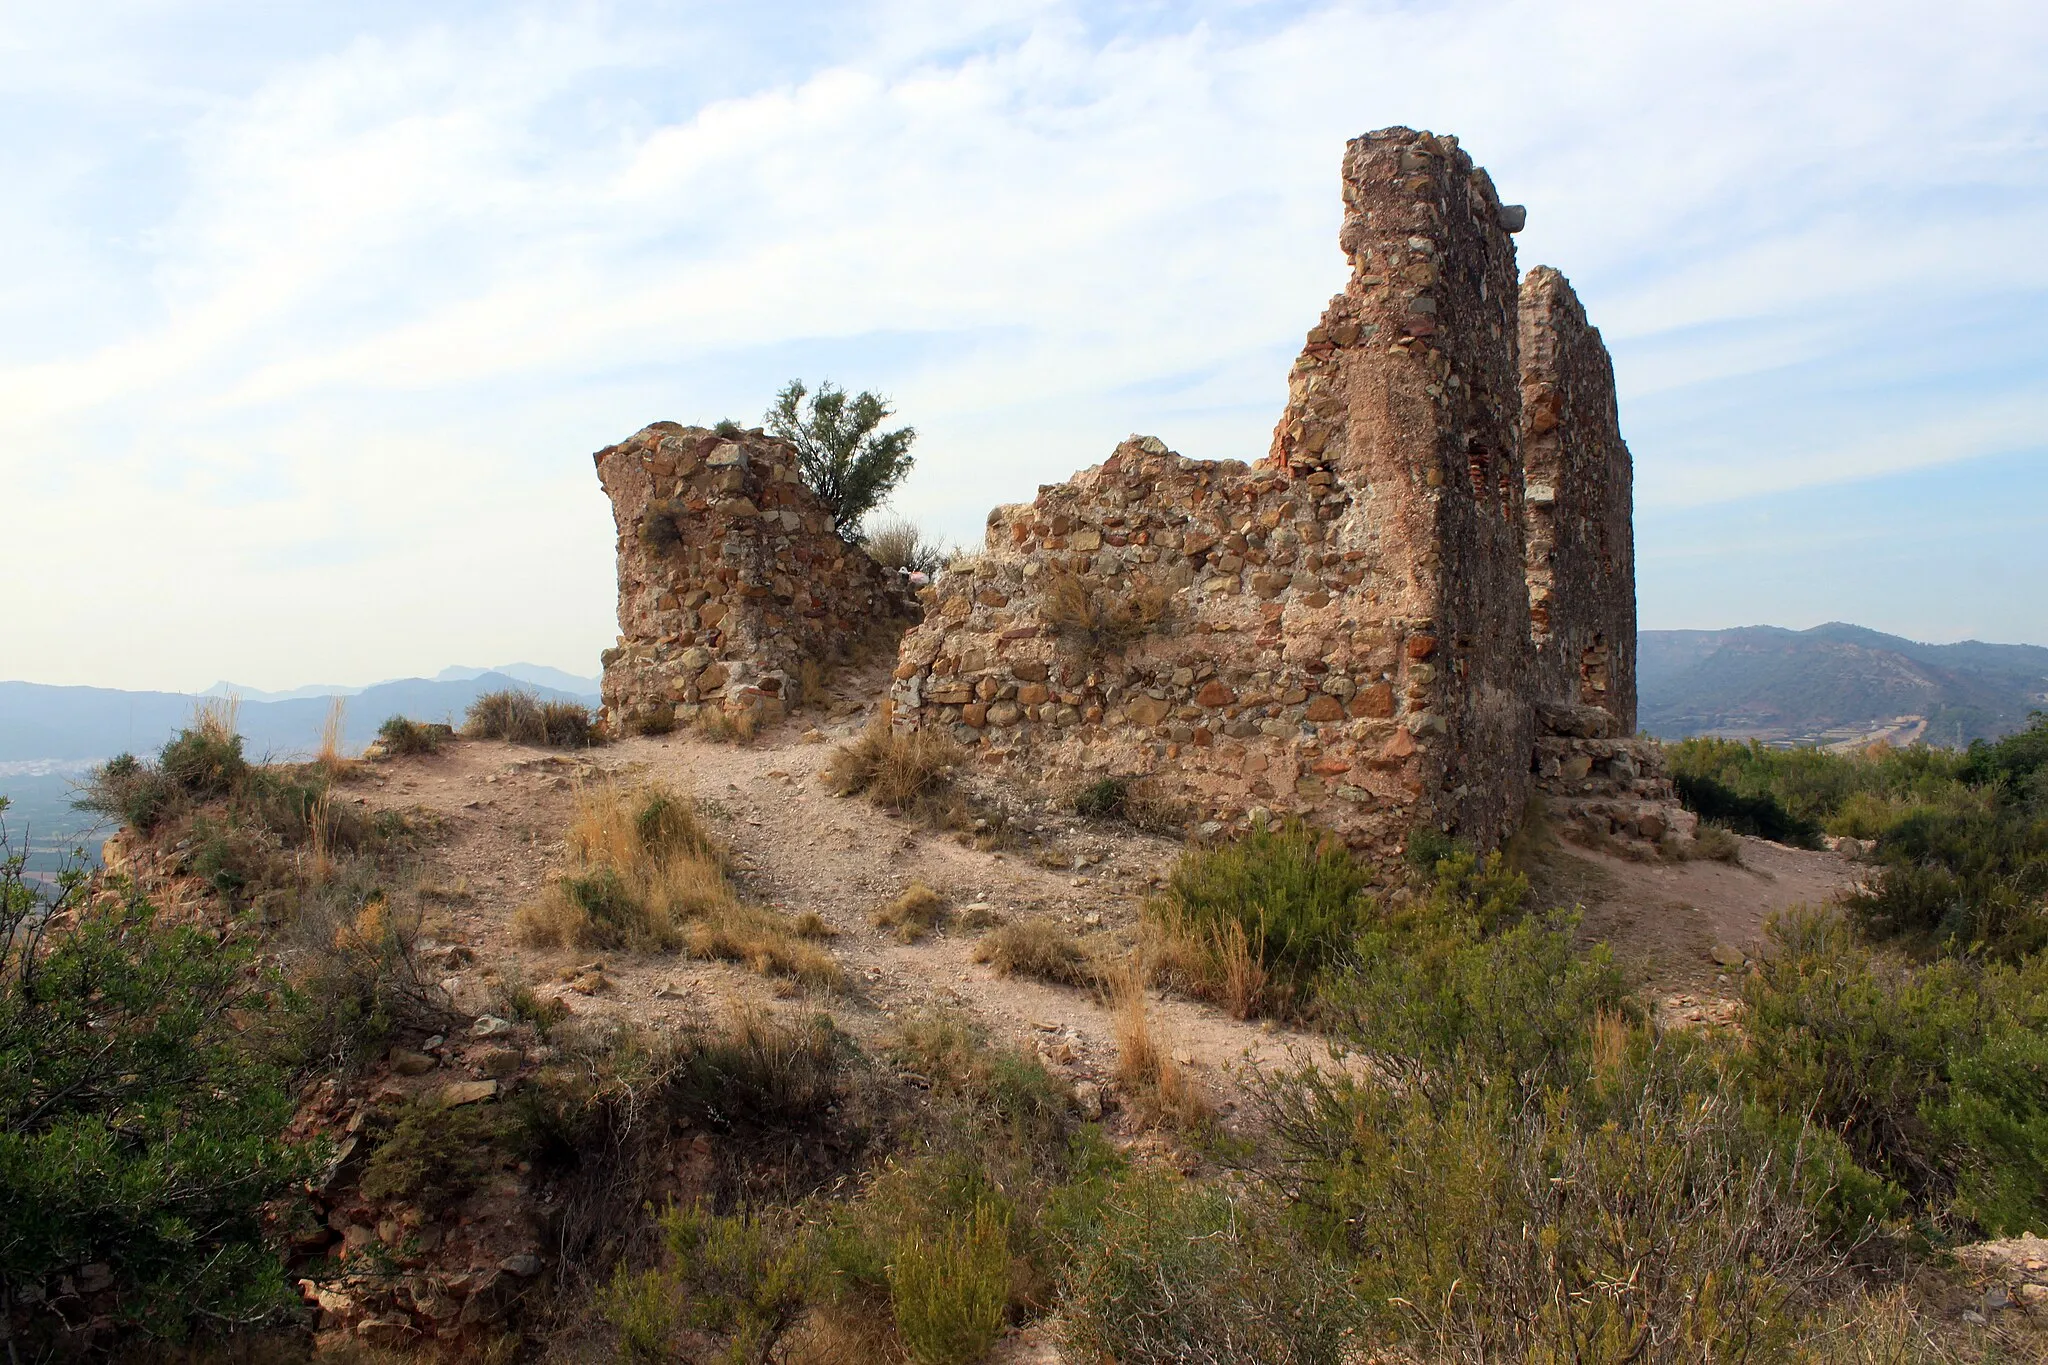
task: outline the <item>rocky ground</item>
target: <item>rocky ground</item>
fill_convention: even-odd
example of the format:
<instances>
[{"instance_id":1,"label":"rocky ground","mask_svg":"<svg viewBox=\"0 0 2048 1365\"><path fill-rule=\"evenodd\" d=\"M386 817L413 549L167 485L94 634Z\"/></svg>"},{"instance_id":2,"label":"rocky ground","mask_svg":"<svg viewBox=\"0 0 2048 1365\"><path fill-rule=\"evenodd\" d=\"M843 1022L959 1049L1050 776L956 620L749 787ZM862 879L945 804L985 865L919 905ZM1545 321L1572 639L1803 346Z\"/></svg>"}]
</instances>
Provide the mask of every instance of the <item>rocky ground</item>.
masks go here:
<instances>
[{"instance_id":1,"label":"rocky ground","mask_svg":"<svg viewBox=\"0 0 2048 1365\"><path fill-rule=\"evenodd\" d=\"M369 806L432 811L439 827L419 869L431 939L447 948L445 982L460 1003L482 1011L495 983L519 979L578 1013L656 1025L745 1006L830 1011L849 1032L875 1038L904 1016L939 1006L967 1012L996 1037L1033 1050L1076 1083L1102 1084L1115 1062L1110 1012L1101 992L1001 977L971 960L974 931L941 932L907 946L869 922L871 913L919 881L979 919L1051 915L1113 962L1135 950L1138 911L1178 858L1178 842L1067 814L1059 792L1028 805L1006 790L1008 846L985 849L968 834L934 831L828 790L819 778L833 748L871 720L857 677L825 712L809 711L741 745L687 734L631 739L572 756L496 742L458 741L437 754L375 762L351 791ZM563 867L563 836L584 783L653 781L693 794L730 850L742 894L793 914L815 912L836 932L829 946L855 983L849 994L793 1000L791 987L731 965L671 956L528 949L514 938L511 919ZM1768 913L1791 904L1824 901L1851 883L1855 865L1843 857L1745 840L1742 862L1640 863L1554 844L1540 854L1538 891L1555 903L1584 903L1586 934L1612 942L1675 1021L1722 1019L1731 1008L1745 948L1757 941ZM1270 1025L1240 1022L1207 1005L1161 994L1150 1007L1155 1024L1229 1117L1234 1067L1282 1059L1290 1049L1321 1050L1313 1038Z\"/></svg>"}]
</instances>

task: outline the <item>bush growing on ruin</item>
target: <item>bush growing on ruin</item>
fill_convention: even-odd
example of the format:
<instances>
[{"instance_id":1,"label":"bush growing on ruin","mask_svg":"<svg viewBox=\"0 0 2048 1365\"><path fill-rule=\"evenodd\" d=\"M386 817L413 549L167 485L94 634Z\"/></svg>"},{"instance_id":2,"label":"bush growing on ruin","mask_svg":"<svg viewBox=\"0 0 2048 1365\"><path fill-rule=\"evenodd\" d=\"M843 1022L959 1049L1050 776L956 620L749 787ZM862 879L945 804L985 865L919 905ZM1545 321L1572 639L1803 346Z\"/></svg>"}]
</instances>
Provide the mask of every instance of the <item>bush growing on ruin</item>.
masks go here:
<instances>
[{"instance_id":1,"label":"bush growing on ruin","mask_svg":"<svg viewBox=\"0 0 2048 1365\"><path fill-rule=\"evenodd\" d=\"M814 396L802 380L791 380L765 415L767 432L794 448L803 480L832 513L836 530L847 539L854 540L860 523L899 484L914 463L908 449L917 436L913 427L884 432L878 428L894 412L885 399L866 391L851 396L831 382L820 383Z\"/></svg>"},{"instance_id":2,"label":"bush growing on ruin","mask_svg":"<svg viewBox=\"0 0 2048 1365\"><path fill-rule=\"evenodd\" d=\"M909 572L931 574L944 563L945 553L942 543L927 538L917 526L900 517L891 517L868 527L862 535L862 543L871 558L884 568Z\"/></svg>"},{"instance_id":3,"label":"bush growing on ruin","mask_svg":"<svg viewBox=\"0 0 2048 1365\"><path fill-rule=\"evenodd\" d=\"M1046 574L1039 609L1041 619L1064 639L1093 652L1122 650L1168 621L1172 604L1172 591L1162 583L1136 582L1119 591L1097 580L1059 569Z\"/></svg>"}]
</instances>

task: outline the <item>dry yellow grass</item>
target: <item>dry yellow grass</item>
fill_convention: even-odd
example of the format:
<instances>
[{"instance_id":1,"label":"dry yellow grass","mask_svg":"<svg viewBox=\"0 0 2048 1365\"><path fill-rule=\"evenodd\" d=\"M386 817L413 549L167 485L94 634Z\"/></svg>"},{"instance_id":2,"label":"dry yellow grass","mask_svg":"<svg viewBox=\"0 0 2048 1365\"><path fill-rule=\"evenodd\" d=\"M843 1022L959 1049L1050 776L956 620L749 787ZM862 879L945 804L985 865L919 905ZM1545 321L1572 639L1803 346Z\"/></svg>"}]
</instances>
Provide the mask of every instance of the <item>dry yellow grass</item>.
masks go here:
<instances>
[{"instance_id":1,"label":"dry yellow grass","mask_svg":"<svg viewBox=\"0 0 2048 1365\"><path fill-rule=\"evenodd\" d=\"M347 761L342 751L345 731L346 701L344 697L336 696L331 699L323 724L321 738L314 761L331 774L339 773L346 765Z\"/></svg>"},{"instance_id":2,"label":"dry yellow grass","mask_svg":"<svg viewBox=\"0 0 2048 1365\"><path fill-rule=\"evenodd\" d=\"M1111 980L1112 1025L1118 1049L1115 1077L1135 1110L1146 1122L1184 1129L1198 1127L1210 1119L1212 1110L1183 1066L1171 1056L1171 1044L1154 1030L1146 1005L1143 973L1130 968Z\"/></svg>"},{"instance_id":3,"label":"dry yellow grass","mask_svg":"<svg viewBox=\"0 0 2048 1365\"><path fill-rule=\"evenodd\" d=\"M1268 1003L1269 972L1264 963L1265 936L1262 926L1256 938L1248 936L1242 924L1232 921L1216 934L1212 946L1212 958L1218 978L1218 995L1227 1012L1239 1020L1253 1019L1263 1013Z\"/></svg>"},{"instance_id":4,"label":"dry yellow grass","mask_svg":"<svg viewBox=\"0 0 2048 1365\"><path fill-rule=\"evenodd\" d=\"M1123 649L1164 623L1171 608L1172 592L1162 584L1142 580L1119 592L1096 580L1065 571L1055 571L1045 576L1039 608L1040 619L1061 635L1097 650Z\"/></svg>"},{"instance_id":5,"label":"dry yellow grass","mask_svg":"<svg viewBox=\"0 0 2048 1365\"><path fill-rule=\"evenodd\" d=\"M321 885L332 879L336 865L335 850L337 818L333 803L331 791L323 790L313 801L308 812L308 838L303 863L303 873L310 884Z\"/></svg>"},{"instance_id":6,"label":"dry yellow grass","mask_svg":"<svg viewBox=\"0 0 2048 1365\"><path fill-rule=\"evenodd\" d=\"M738 961L761 973L792 978L806 985L836 989L844 984L844 974L829 953L812 941L811 927L738 899L727 876L726 857L686 797L660 784L631 789L608 784L585 789L566 836L571 868L514 917L515 932L527 946L671 951L682 949L699 958Z\"/></svg>"},{"instance_id":7,"label":"dry yellow grass","mask_svg":"<svg viewBox=\"0 0 2048 1365\"><path fill-rule=\"evenodd\" d=\"M703 737L717 742L741 744L750 742L758 731L758 721L755 713L749 710L728 711L718 705L707 705L698 712L692 726Z\"/></svg>"},{"instance_id":8,"label":"dry yellow grass","mask_svg":"<svg viewBox=\"0 0 2048 1365\"><path fill-rule=\"evenodd\" d=\"M836 749L825 769L827 782L838 795L864 794L878 806L914 814L939 827L957 823L965 807L951 788L950 773L966 756L958 744L932 730L896 733L886 719L879 719L858 738Z\"/></svg>"},{"instance_id":9,"label":"dry yellow grass","mask_svg":"<svg viewBox=\"0 0 2048 1365\"><path fill-rule=\"evenodd\" d=\"M972 955L974 960L991 966L1001 976L1021 975L1059 984L1080 986L1096 984L1100 972L1084 947L1062 927L1050 918L1037 917L1000 926L975 943Z\"/></svg>"},{"instance_id":10,"label":"dry yellow grass","mask_svg":"<svg viewBox=\"0 0 2048 1365\"><path fill-rule=\"evenodd\" d=\"M231 693L227 697L205 698L195 705L190 729L211 741L230 744L238 735L239 696Z\"/></svg>"},{"instance_id":11,"label":"dry yellow grass","mask_svg":"<svg viewBox=\"0 0 2048 1365\"><path fill-rule=\"evenodd\" d=\"M822 662L813 658L805 658L799 665L796 681L796 704L803 707L822 706L828 699L828 670Z\"/></svg>"},{"instance_id":12,"label":"dry yellow grass","mask_svg":"<svg viewBox=\"0 0 2048 1365\"><path fill-rule=\"evenodd\" d=\"M869 919L877 928L893 929L898 941L906 944L915 942L938 927L946 916L945 900L923 882L913 882L897 898L874 912Z\"/></svg>"}]
</instances>

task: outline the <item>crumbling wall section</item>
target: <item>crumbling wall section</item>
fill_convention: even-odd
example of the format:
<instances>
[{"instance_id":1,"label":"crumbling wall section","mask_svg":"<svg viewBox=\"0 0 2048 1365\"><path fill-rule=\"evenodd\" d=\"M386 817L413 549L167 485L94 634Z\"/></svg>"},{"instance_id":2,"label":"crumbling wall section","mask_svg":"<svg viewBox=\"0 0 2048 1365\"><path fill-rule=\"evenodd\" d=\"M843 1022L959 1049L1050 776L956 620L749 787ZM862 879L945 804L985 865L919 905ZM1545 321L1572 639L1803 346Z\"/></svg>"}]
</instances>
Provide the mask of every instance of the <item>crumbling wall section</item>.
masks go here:
<instances>
[{"instance_id":1,"label":"crumbling wall section","mask_svg":"<svg viewBox=\"0 0 2048 1365\"><path fill-rule=\"evenodd\" d=\"M1345 152L1343 245L1353 275L1307 338L1269 454L1257 466L1184 460L1150 437L1128 440L1102 465L991 515L985 552L928 591L926 623L904 639L892 698L899 725L947 727L990 760L1048 780L1140 776L1221 828L1269 814L1303 813L1375 852L1396 852L1418 822L1449 829L1490 847L1519 819L1531 782L1530 652L1523 547L1513 210L1450 138L1394 128L1353 140Z\"/></svg>"},{"instance_id":2,"label":"crumbling wall section","mask_svg":"<svg viewBox=\"0 0 2048 1365\"><path fill-rule=\"evenodd\" d=\"M801 481L793 450L758 431L725 433L660 421L594 456L598 477L612 505L617 535L619 637L603 657L604 721L614 733L660 732L712 710L765 722L783 714L805 661L823 664L846 657L857 643L885 636L888 643L915 619L915 607L896 578L835 532L830 511Z\"/></svg>"},{"instance_id":3,"label":"crumbling wall section","mask_svg":"<svg viewBox=\"0 0 2048 1365\"><path fill-rule=\"evenodd\" d=\"M1632 735L1636 727L1636 610L1630 454L1620 434L1613 370L1607 351L1567 279L1553 268L1539 267L1522 283L1520 309L1522 384L1521 419L1525 464L1528 598L1538 696L1553 702L1597 706L1612 715L1618 735Z\"/></svg>"},{"instance_id":4,"label":"crumbling wall section","mask_svg":"<svg viewBox=\"0 0 2048 1365\"><path fill-rule=\"evenodd\" d=\"M1614 717L1600 706L1540 700L1535 705L1538 732L1534 756L1536 783L1550 814L1568 837L1599 846L1611 839L1661 845L1672 839L1682 843L1696 837L1698 819L1680 804L1658 743L1621 732Z\"/></svg>"}]
</instances>

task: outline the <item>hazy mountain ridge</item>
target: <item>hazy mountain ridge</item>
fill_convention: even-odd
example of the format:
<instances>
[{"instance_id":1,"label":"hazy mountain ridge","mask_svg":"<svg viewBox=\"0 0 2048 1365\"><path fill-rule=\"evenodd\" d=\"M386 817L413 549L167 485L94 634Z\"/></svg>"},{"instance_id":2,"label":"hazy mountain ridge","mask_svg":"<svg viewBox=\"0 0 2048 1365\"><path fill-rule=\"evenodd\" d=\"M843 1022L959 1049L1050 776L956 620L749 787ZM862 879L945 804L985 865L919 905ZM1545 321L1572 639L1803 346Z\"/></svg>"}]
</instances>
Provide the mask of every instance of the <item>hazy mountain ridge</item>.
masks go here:
<instances>
[{"instance_id":1,"label":"hazy mountain ridge","mask_svg":"<svg viewBox=\"0 0 2048 1365\"><path fill-rule=\"evenodd\" d=\"M122 751L151 755L189 720L198 698L187 694L0 682L0 762L101 759ZM506 689L527 690L545 698L564 698L595 706L596 693L558 689L491 671L453 680L409 679L377 684L345 697L344 747L354 750L369 742L384 719L401 714L420 720L458 720L469 704L482 693ZM238 724L252 758L310 753L318 745L332 694L269 701L245 700L239 704Z\"/></svg>"},{"instance_id":2,"label":"hazy mountain ridge","mask_svg":"<svg viewBox=\"0 0 2048 1365\"><path fill-rule=\"evenodd\" d=\"M576 696L596 696L599 685L598 678L573 674L561 669L521 662L486 668L467 666L449 666L424 682L466 682L491 674L499 674L529 686ZM386 679L379 683L362 686L331 684L307 685L283 691L268 691L222 680L197 695L225 698L234 697L253 702L269 702L360 695L373 688L399 682L422 681L417 679Z\"/></svg>"},{"instance_id":3,"label":"hazy mountain ridge","mask_svg":"<svg viewBox=\"0 0 2048 1365\"><path fill-rule=\"evenodd\" d=\"M1640 725L1662 739L1711 732L1785 742L1850 743L1880 735L1947 745L1997 737L2023 727L2031 711L2048 706L2048 648L1967 641L1943 645L1925 644L1846 623L1830 623L1801 632L1762 625L1717 631L1641 631L1639 637Z\"/></svg>"}]
</instances>

